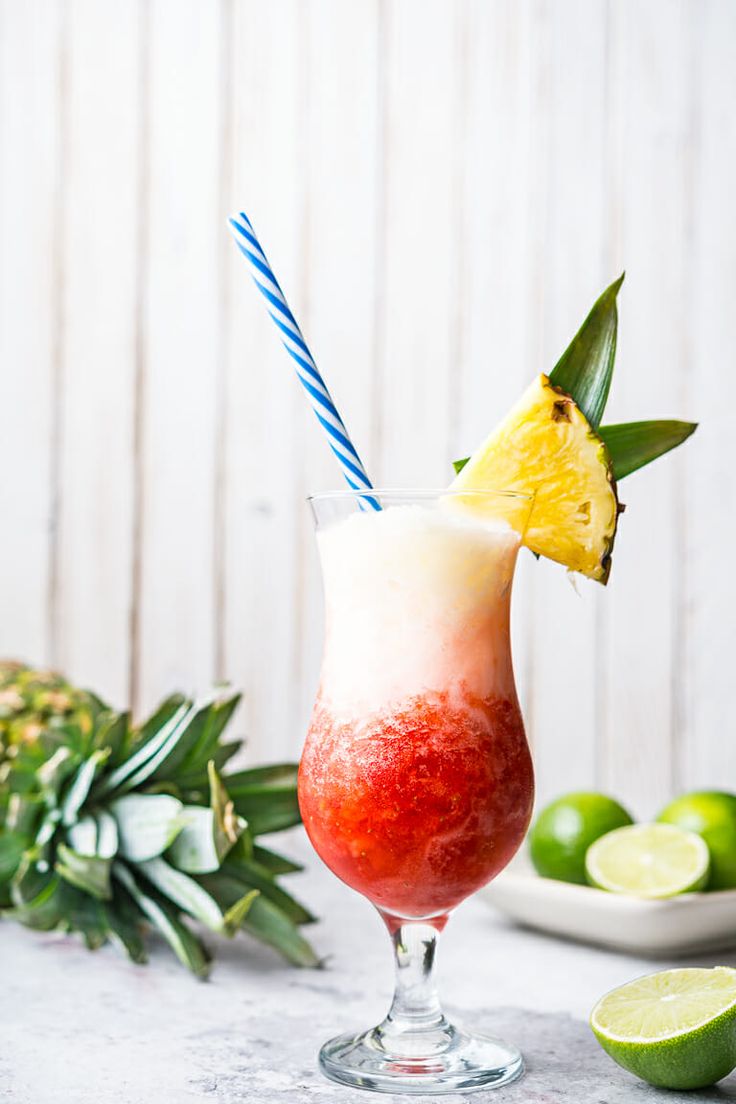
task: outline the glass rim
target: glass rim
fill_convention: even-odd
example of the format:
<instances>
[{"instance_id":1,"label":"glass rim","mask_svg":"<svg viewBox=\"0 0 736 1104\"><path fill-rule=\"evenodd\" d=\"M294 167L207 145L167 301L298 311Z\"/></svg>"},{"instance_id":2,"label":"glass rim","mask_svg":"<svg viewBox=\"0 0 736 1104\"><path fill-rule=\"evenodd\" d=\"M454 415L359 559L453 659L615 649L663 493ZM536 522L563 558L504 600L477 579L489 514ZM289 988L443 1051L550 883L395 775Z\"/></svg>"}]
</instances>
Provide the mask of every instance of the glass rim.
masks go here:
<instances>
[{"instance_id":1,"label":"glass rim","mask_svg":"<svg viewBox=\"0 0 736 1104\"><path fill-rule=\"evenodd\" d=\"M317 492L306 496L306 502L311 503L334 499L355 500L376 497L389 497L433 500L443 497L468 497L487 498L491 497L520 500L532 503L535 497L534 493L489 488L479 489L460 489L446 488L436 489L396 487L398 488L379 487L368 489L345 489Z\"/></svg>"}]
</instances>

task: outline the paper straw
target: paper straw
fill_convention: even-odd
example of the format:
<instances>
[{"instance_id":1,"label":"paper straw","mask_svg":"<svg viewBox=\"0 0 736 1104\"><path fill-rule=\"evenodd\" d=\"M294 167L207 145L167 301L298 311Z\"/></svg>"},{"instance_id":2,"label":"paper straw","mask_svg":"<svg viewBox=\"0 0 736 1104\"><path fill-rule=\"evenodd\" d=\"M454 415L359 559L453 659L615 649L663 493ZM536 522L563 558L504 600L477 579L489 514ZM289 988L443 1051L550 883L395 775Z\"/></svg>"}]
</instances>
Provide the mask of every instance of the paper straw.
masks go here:
<instances>
[{"instance_id":1,"label":"paper straw","mask_svg":"<svg viewBox=\"0 0 736 1104\"><path fill-rule=\"evenodd\" d=\"M305 390L314 413L326 433L328 442L339 463L346 481L352 489L360 492L372 490L372 485L312 356L273 272L259 243L249 219L242 211L238 217L228 219L239 250L249 263L253 279L264 299L269 314L278 329L284 346L294 362L297 375ZM359 499L362 509L367 504L375 510L381 509L378 500L366 494Z\"/></svg>"}]
</instances>

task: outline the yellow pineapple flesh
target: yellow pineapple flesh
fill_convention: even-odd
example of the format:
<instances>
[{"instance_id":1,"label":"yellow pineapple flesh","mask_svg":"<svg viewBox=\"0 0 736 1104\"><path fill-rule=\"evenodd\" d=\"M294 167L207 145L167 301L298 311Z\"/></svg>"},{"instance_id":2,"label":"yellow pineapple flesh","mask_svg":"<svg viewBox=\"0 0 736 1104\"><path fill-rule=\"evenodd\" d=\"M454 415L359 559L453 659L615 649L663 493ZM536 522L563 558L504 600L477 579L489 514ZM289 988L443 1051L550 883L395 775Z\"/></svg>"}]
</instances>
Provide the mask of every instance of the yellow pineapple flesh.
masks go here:
<instances>
[{"instance_id":1,"label":"yellow pineapple flesh","mask_svg":"<svg viewBox=\"0 0 736 1104\"><path fill-rule=\"evenodd\" d=\"M487 439L476 450L450 487L454 491L510 491L535 496L523 543L534 552L564 565L569 569L605 584L610 570L610 557L620 508L607 449L570 396L550 383L548 376L538 376Z\"/></svg>"}]
</instances>

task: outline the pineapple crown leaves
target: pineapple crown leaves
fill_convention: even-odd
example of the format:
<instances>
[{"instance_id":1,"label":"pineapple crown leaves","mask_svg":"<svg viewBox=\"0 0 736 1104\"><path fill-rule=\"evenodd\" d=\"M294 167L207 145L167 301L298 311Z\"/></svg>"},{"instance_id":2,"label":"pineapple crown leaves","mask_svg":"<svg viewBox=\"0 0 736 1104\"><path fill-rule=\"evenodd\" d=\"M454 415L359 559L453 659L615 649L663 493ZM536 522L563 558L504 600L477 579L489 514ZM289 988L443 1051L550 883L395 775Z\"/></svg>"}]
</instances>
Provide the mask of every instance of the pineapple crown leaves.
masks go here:
<instances>
[{"instance_id":1,"label":"pineapple crown leaves","mask_svg":"<svg viewBox=\"0 0 736 1104\"><path fill-rule=\"evenodd\" d=\"M165 700L143 726L133 729L127 715L114 713L97 698L63 685L55 675L56 705L39 707L33 673L18 665L0 664L0 706L5 756L0 748L0 905L6 915L39 930L63 929L80 932L91 949L112 940L136 962L145 962L144 927L154 926L186 967L199 976L206 976L210 956L190 920L227 937L243 930L280 952L288 961L301 966L318 965L317 957L298 929L315 918L278 883L277 878L301 867L256 842L259 836L298 824L295 764L277 764L223 775L222 770L241 743L221 741L240 697L216 692L196 702L177 694Z\"/></svg>"},{"instance_id":2,"label":"pineapple crown leaves","mask_svg":"<svg viewBox=\"0 0 736 1104\"><path fill-rule=\"evenodd\" d=\"M680 445L696 430L698 424L673 420L652 420L606 426L600 425L612 382L616 351L618 320L617 297L624 279L623 273L597 299L586 319L550 374L550 382L570 395L605 445L608 453L614 478L618 481ZM470 458L454 461L455 472L460 472Z\"/></svg>"}]
</instances>

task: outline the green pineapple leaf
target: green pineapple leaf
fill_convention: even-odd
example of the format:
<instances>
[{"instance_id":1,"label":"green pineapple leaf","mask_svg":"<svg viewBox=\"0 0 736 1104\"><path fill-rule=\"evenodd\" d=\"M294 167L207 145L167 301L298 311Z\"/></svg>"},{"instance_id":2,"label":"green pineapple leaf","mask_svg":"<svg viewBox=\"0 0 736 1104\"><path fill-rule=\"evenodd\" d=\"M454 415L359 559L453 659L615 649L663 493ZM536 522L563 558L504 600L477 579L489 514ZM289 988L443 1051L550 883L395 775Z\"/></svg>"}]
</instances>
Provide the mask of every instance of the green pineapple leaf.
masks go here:
<instances>
[{"instance_id":1,"label":"green pineapple leaf","mask_svg":"<svg viewBox=\"0 0 736 1104\"><path fill-rule=\"evenodd\" d=\"M302 871L304 869L302 865L291 860L271 850L258 845L254 845L252 855L255 861L274 875L285 874Z\"/></svg>"},{"instance_id":2,"label":"green pineapple leaf","mask_svg":"<svg viewBox=\"0 0 736 1104\"><path fill-rule=\"evenodd\" d=\"M299 823L300 819L296 790L297 767L292 764L277 764L273 766L254 768L228 775L226 780L229 793L236 811L247 820L252 836L283 830Z\"/></svg>"},{"instance_id":3,"label":"green pineapple leaf","mask_svg":"<svg viewBox=\"0 0 736 1104\"><path fill-rule=\"evenodd\" d=\"M209 974L210 956L202 943L179 917L177 910L158 895L145 892L139 885L127 867L122 863L116 863L113 867L113 873L138 906L141 912L157 929L167 942L181 962L197 976L204 978Z\"/></svg>"},{"instance_id":4,"label":"green pineapple leaf","mask_svg":"<svg viewBox=\"0 0 736 1104\"><path fill-rule=\"evenodd\" d=\"M98 858L94 855L82 855L63 843L59 843L56 849L56 861L54 865L55 872L76 888L100 900L107 900L112 896L110 882L111 860Z\"/></svg>"},{"instance_id":5,"label":"green pineapple leaf","mask_svg":"<svg viewBox=\"0 0 736 1104\"><path fill-rule=\"evenodd\" d=\"M600 427L598 433L606 445L612 463L614 476L618 480L641 468L684 442L697 429L697 423L669 420L659 420L628 423Z\"/></svg>"},{"instance_id":6,"label":"green pineapple leaf","mask_svg":"<svg viewBox=\"0 0 736 1104\"><path fill-rule=\"evenodd\" d=\"M139 728L135 737L133 751L139 750L160 733L163 728L167 725L182 708L190 704L180 692L171 695L162 702L155 711Z\"/></svg>"},{"instance_id":7,"label":"green pineapple leaf","mask_svg":"<svg viewBox=\"0 0 736 1104\"><path fill-rule=\"evenodd\" d=\"M223 748L220 744L222 733L232 717L241 699L241 694L235 694L227 698L220 698L212 702L207 712L197 740L190 748L181 766L181 771L175 771L176 775L196 775L206 771L209 761L219 752L221 761L217 763L218 768L224 764L222 757ZM228 757L236 752L241 745L239 741L231 745Z\"/></svg>"},{"instance_id":8,"label":"green pineapple leaf","mask_svg":"<svg viewBox=\"0 0 736 1104\"><path fill-rule=\"evenodd\" d=\"M208 736L218 704L218 691L212 693L194 703L183 724L184 730L172 746L168 755L159 762L150 778L154 781L176 778L179 772L185 770L185 766L190 756L199 747L209 742Z\"/></svg>"},{"instance_id":9,"label":"green pineapple leaf","mask_svg":"<svg viewBox=\"0 0 736 1104\"><path fill-rule=\"evenodd\" d=\"M61 818L60 810L52 806L48 808L41 822L35 837L35 846L39 849L39 853L44 850L53 838L59 825Z\"/></svg>"},{"instance_id":10,"label":"green pineapple leaf","mask_svg":"<svg viewBox=\"0 0 736 1104\"><path fill-rule=\"evenodd\" d=\"M5 913L20 920L24 925L37 930L48 931L53 930L63 921L70 897L75 891L44 863L38 862L38 853L33 850L25 852L18 868L10 884L10 896L13 907Z\"/></svg>"},{"instance_id":11,"label":"green pineapple leaf","mask_svg":"<svg viewBox=\"0 0 736 1104\"><path fill-rule=\"evenodd\" d=\"M169 858L178 869L191 873L208 873L219 869L225 857L247 829L246 821L237 815L220 776L212 760L208 763L208 779L210 798L210 808L194 805L185 806L183 811L184 827L170 849Z\"/></svg>"},{"instance_id":12,"label":"green pineapple leaf","mask_svg":"<svg viewBox=\"0 0 736 1104\"><path fill-rule=\"evenodd\" d=\"M94 787L93 796L98 798L115 791L121 792L129 790L142 783L154 773L158 766L171 752L186 731L186 722L193 714L195 708L185 701L181 704L163 725L160 730L152 734L142 743L138 743L130 756L118 767L107 775Z\"/></svg>"},{"instance_id":13,"label":"green pineapple leaf","mask_svg":"<svg viewBox=\"0 0 736 1104\"><path fill-rule=\"evenodd\" d=\"M66 917L66 922L70 931L75 931L82 934L86 947L91 950L96 950L103 946L107 941L109 934L108 912L103 901L85 893L75 895L70 903Z\"/></svg>"},{"instance_id":14,"label":"green pineapple leaf","mask_svg":"<svg viewBox=\"0 0 736 1104\"><path fill-rule=\"evenodd\" d=\"M242 928L245 919L254 901L259 895L259 891L254 889L247 892L229 908L226 911L224 917L224 926L226 934L233 936Z\"/></svg>"},{"instance_id":15,"label":"green pineapple leaf","mask_svg":"<svg viewBox=\"0 0 736 1104\"><path fill-rule=\"evenodd\" d=\"M281 911L278 906L261 895L254 900L243 922L243 928L260 941L269 945L279 952L289 961L298 966L315 967L320 964L319 960L310 944L305 940L292 920Z\"/></svg>"},{"instance_id":16,"label":"green pineapple leaf","mask_svg":"<svg viewBox=\"0 0 736 1104\"><path fill-rule=\"evenodd\" d=\"M155 858L136 865L136 869L142 873L148 881L152 883L165 899L176 905L216 933L224 933L224 919L222 910L216 900L195 879L171 866L163 858Z\"/></svg>"},{"instance_id":17,"label":"green pineapple leaf","mask_svg":"<svg viewBox=\"0 0 736 1104\"><path fill-rule=\"evenodd\" d=\"M111 755L111 748L100 748L95 751L83 762L66 791L61 809L62 817L62 823L67 826L74 824L78 817L80 811L89 794L93 781Z\"/></svg>"},{"instance_id":18,"label":"green pineapple leaf","mask_svg":"<svg viewBox=\"0 0 736 1104\"><path fill-rule=\"evenodd\" d=\"M82 818L66 828L66 840L70 847L80 855L93 856L97 854L98 825L94 816L89 815Z\"/></svg>"},{"instance_id":19,"label":"green pineapple leaf","mask_svg":"<svg viewBox=\"0 0 736 1104\"><path fill-rule=\"evenodd\" d=\"M314 922L316 918L304 906L278 885L267 869L254 861L244 859L237 862L226 861L222 867L223 873L228 875L246 887L258 889L263 897L275 904L294 924L300 925Z\"/></svg>"},{"instance_id":20,"label":"green pineapple leaf","mask_svg":"<svg viewBox=\"0 0 736 1104\"><path fill-rule=\"evenodd\" d=\"M222 895L217 893L217 881L213 886L214 892L200 879L195 879L170 866L163 859L154 859L137 867L167 901L172 903L218 934L233 936L242 925L252 903L258 895L258 891L251 888L239 889L234 896L228 894Z\"/></svg>"},{"instance_id":21,"label":"green pineapple leaf","mask_svg":"<svg viewBox=\"0 0 736 1104\"><path fill-rule=\"evenodd\" d=\"M105 749L109 751L109 762L112 767L117 766L126 756L129 749L130 731L130 718L128 713L117 713L104 709L98 713L98 726L94 732L93 746L97 749Z\"/></svg>"},{"instance_id":22,"label":"green pineapple leaf","mask_svg":"<svg viewBox=\"0 0 736 1104\"><path fill-rule=\"evenodd\" d=\"M105 913L108 931L108 938L125 952L131 960L137 964L147 963L147 955L142 932L142 914L130 896L113 883L113 901L109 903L101 903Z\"/></svg>"},{"instance_id":23,"label":"green pineapple leaf","mask_svg":"<svg viewBox=\"0 0 736 1104\"><path fill-rule=\"evenodd\" d=\"M177 798L164 794L128 794L112 802L110 810L117 824L119 840L119 850L122 857L134 862L140 862L157 857L169 848L185 824L182 814L183 805Z\"/></svg>"},{"instance_id":24,"label":"green pineapple leaf","mask_svg":"<svg viewBox=\"0 0 736 1104\"><path fill-rule=\"evenodd\" d=\"M58 804L59 795L65 781L74 771L78 761L78 755L67 747L61 746L40 767L37 772L38 780L47 801L54 806Z\"/></svg>"},{"instance_id":25,"label":"green pineapple leaf","mask_svg":"<svg viewBox=\"0 0 736 1104\"><path fill-rule=\"evenodd\" d=\"M550 381L572 397L592 427L596 429L600 423L609 393L615 361L618 319L616 299L624 278L624 273L601 294L570 344L558 361L550 376Z\"/></svg>"},{"instance_id":26,"label":"green pineapple leaf","mask_svg":"<svg viewBox=\"0 0 736 1104\"><path fill-rule=\"evenodd\" d=\"M21 834L31 836L35 835L41 816L45 808L45 803L41 795L28 792L18 792L12 791L9 795L5 823L5 827Z\"/></svg>"},{"instance_id":27,"label":"green pineapple leaf","mask_svg":"<svg viewBox=\"0 0 736 1104\"><path fill-rule=\"evenodd\" d=\"M94 815L97 831L96 848L95 852L99 857L112 859L117 853L119 848L119 834L117 822L111 813L101 810Z\"/></svg>"},{"instance_id":28,"label":"green pineapple leaf","mask_svg":"<svg viewBox=\"0 0 736 1104\"><path fill-rule=\"evenodd\" d=\"M9 829L2 829L0 833L0 886L9 882L15 874L19 866L27 845L26 837L19 833Z\"/></svg>"},{"instance_id":29,"label":"green pineapple leaf","mask_svg":"<svg viewBox=\"0 0 736 1104\"><path fill-rule=\"evenodd\" d=\"M179 870L192 874L208 873L219 869L225 856L232 846L232 842L219 826L214 811L210 808L197 805L185 805L182 810L182 818L184 825L167 852L167 857Z\"/></svg>"}]
</instances>

